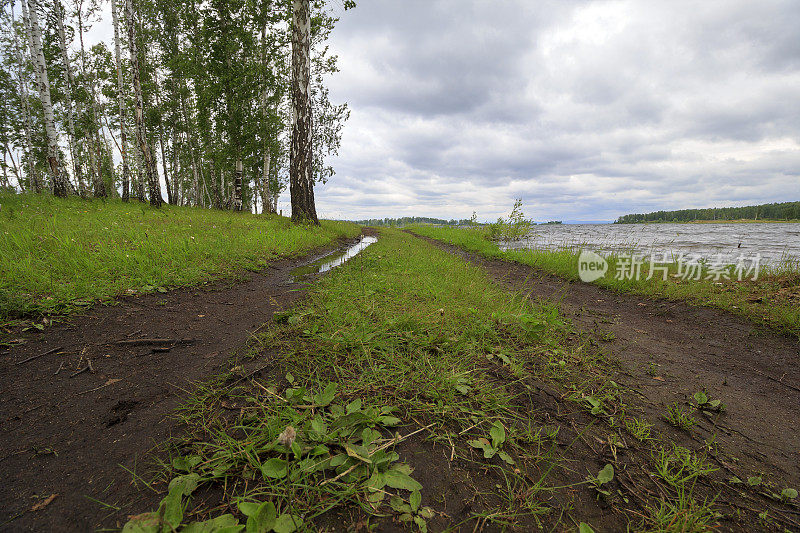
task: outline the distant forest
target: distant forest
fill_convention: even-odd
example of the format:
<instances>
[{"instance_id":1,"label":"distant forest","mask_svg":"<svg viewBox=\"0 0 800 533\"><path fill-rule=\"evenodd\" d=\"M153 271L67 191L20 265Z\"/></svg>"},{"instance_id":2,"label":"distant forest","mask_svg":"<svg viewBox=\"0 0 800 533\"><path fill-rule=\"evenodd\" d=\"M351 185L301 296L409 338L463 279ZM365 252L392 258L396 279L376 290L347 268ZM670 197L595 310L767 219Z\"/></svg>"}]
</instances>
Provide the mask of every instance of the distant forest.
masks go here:
<instances>
[{"instance_id":1,"label":"distant forest","mask_svg":"<svg viewBox=\"0 0 800 533\"><path fill-rule=\"evenodd\" d=\"M366 219L365 220L351 221L357 224L367 226L383 226L394 227L420 223L427 224L462 226L477 225L473 220L469 219L458 220L454 219L449 220L426 217L404 217L400 218Z\"/></svg>"},{"instance_id":2,"label":"distant forest","mask_svg":"<svg viewBox=\"0 0 800 533\"><path fill-rule=\"evenodd\" d=\"M711 208L699 209L688 209L673 211L660 211L644 214L630 214L619 217L615 223L619 224L653 222L684 222L701 221L759 220L800 220L800 202L785 202L742 207Z\"/></svg>"}]
</instances>

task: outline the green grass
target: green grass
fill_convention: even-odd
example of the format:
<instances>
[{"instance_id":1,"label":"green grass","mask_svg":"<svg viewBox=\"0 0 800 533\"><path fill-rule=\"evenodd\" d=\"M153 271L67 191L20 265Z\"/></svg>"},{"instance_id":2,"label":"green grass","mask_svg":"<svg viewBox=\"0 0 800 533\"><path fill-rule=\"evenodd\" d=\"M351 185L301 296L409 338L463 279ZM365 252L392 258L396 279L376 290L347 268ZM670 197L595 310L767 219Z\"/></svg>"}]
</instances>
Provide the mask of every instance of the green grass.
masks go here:
<instances>
[{"instance_id":1,"label":"green grass","mask_svg":"<svg viewBox=\"0 0 800 533\"><path fill-rule=\"evenodd\" d=\"M46 195L2 195L0 202L0 319L68 312L76 306L115 297L129 291L146 292L162 288L190 285L234 274L245 269L259 269L276 258L296 255L330 242L340 236L356 236L359 230L354 224L323 221L321 228L292 226L287 218L168 206L158 210L137 202L86 200L71 198L63 200Z\"/></svg>"},{"instance_id":2,"label":"green grass","mask_svg":"<svg viewBox=\"0 0 800 533\"><path fill-rule=\"evenodd\" d=\"M659 273L651 279L615 279L617 257L607 257L609 265L607 274L595 282L599 286L621 292L626 292L654 298L664 298L724 309L800 337L800 266L795 262L785 262L770 268L762 268L757 281L720 280L719 284L711 280L682 280L671 275L677 272L677 265L670 266L668 279L664 281ZM419 225L412 227L412 232L458 246L486 257L525 264L569 280L578 280L578 254L572 250L501 250L497 244L488 239L485 229L468 229ZM645 266L641 271L648 272Z\"/></svg>"}]
</instances>

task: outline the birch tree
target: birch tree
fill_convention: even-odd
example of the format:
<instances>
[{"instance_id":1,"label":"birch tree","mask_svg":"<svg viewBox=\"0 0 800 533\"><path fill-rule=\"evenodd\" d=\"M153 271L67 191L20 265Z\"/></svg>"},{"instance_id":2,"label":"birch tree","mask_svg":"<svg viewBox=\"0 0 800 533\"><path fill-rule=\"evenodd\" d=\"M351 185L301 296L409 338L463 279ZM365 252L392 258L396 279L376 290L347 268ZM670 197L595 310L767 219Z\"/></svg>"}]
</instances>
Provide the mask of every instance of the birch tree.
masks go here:
<instances>
[{"instance_id":1,"label":"birch tree","mask_svg":"<svg viewBox=\"0 0 800 533\"><path fill-rule=\"evenodd\" d=\"M310 52L311 30L311 12L309 0L292 0L292 75L291 84L292 106L292 128L290 152L290 170L291 218L294 223L308 223L319 225L316 212L313 185L313 160L310 79L311 56Z\"/></svg>"},{"instance_id":2,"label":"birch tree","mask_svg":"<svg viewBox=\"0 0 800 533\"><path fill-rule=\"evenodd\" d=\"M74 85L71 66L69 58L64 27L64 11L59 0L54 0L54 6L58 31L59 45L62 57L65 88L65 105L67 109L68 129L68 145L73 166L73 174L78 186L78 190L82 196L86 193L85 185L80 164L79 152L75 130L75 120L71 92Z\"/></svg>"},{"instance_id":3,"label":"birch tree","mask_svg":"<svg viewBox=\"0 0 800 533\"><path fill-rule=\"evenodd\" d=\"M25 63L23 59L23 50L18 37L18 33L14 25L14 4L12 1L11 6L11 18L12 24L11 31L13 35L14 49L14 53L16 58L19 96L21 100L21 109L23 114L24 124L24 132L27 168L27 175L29 186L36 192L40 191L39 181L34 164L32 139L33 123L31 112L29 107L28 88L25 72ZM23 12L23 30L27 32L27 16ZM23 183L18 180L19 187L24 190ZM23 2L23 9L25 5Z\"/></svg>"},{"instance_id":4,"label":"birch tree","mask_svg":"<svg viewBox=\"0 0 800 533\"><path fill-rule=\"evenodd\" d=\"M163 202L159 172L162 167L170 203L243 210L261 205L263 212L276 212L278 194L290 184L293 220L317 223L313 185L334 175L326 158L336 151L347 107L331 104L323 81L337 69L325 43L337 20L334 5L324 0L111 0L109 31L113 28L114 50L108 42L94 43L88 31L98 20L100 0L47 0L47 28L43 26L42 0L29 0L35 8L38 46L34 46L33 27L25 4L23 31L14 31L13 16L0 37L6 76L2 90L10 95L0 105L6 119L1 125L0 182L17 180L18 185L37 191L46 188L72 190L71 173L80 192L92 189L101 197L103 185L112 196L117 189L126 201L133 195L157 205ZM50 105L40 79L49 74ZM111 140L121 156L114 164ZM345 8L352 7L352 1L343 0ZM52 65L42 68L40 58Z\"/></svg>"},{"instance_id":5,"label":"birch tree","mask_svg":"<svg viewBox=\"0 0 800 533\"><path fill-rule=\"evenodd\" d=\"M138 54L137 40L132 0L125 0L126 12L126 21L128 32L130 59L135 101L135 110L136 134L139 150L143 160L145 173L148 184L148 189L151 206L161 207L163 200L160 189L159 179L154 159L148 142L144 118L144 107L140 76L140 64Z\"/></svg>"},{"instance_id":6,"label":"birch tree","mask_svg":"<svg viewBox=\"0 0 800 533\"><path fill-rule=\"evenodd\" d=\"M90 130L90 162L94 172L93 191L95 197L106 197L107 193L102 175L102 156L101 151L104 144L100 138L100 125L94 73L90 72L87 66L86 54L84 40L85 26L84 19L83 0L76 0L76 12L78 24L78 34L80 46L80 57L83 76L88 85L88 93L90 102L89 109L91 113L89 118ZM89 5L86 16L91 16L93 6Z\"/></svg>"},{"instance_id":7,"label":"birch tree","mask_svg":"<svg viewBox=\"0 0 800 533\"><path fill-rule=\"evenodd\" d=\"M68 192L67 182L61 168L59 153L58 139L53 108L51 100L50 89L46 63L43 51L41 30L38 21L38 0L28 0L30 30L33 47L32 52L35 58L34 64L37 76L39 97L42 103L47 141L47 157L54 194L59 197L66 197Z\"/></svg>"},{"instance_id":8,"label":"birch tree","mask_svg":"<svg viewBox=\"0 0 800 533\"><path fill-rule=\"evenodd\" d=\"M119 22L117 0L111 0L112 14L112 21L114 33L115 57L117 88L117 101L119 114L120 130L120 147L122 171L122 201L128 201L130 196L130 174L128 164L127 141L126 106L124 86L119 27Z\"/></svg>"}]
</instances>

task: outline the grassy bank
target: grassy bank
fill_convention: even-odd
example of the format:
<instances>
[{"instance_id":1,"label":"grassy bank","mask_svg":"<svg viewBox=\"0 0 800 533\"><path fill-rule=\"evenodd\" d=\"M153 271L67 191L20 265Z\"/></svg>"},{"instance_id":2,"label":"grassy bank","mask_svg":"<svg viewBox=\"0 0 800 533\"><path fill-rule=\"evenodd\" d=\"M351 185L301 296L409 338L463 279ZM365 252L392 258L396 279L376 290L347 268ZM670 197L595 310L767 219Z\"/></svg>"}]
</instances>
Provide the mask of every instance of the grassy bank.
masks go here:
<instances>
[{"instance_id":1,"label":"grassy bank","mask_svg":"<svg viewBox=\"0 0 800 533\"><path fill-rule=\"evenodd\" d=\"M612 290L638 294L648 297L687 301L696 304L715 307L736 313L793 335L800 335L800 271L797 264L779 265L771 269L763 268L755 282L746 275L741 283L733 275L731 280L694 280L677 278L678 268L676 264L670 265L667 280L659 271L651 280L646 279L648 270L646 265L641 268L644 274L638 279L616 279L618 258L610 255L606 275L593 283ZM518 262L570 280L578 280L578 254L571 250L553 251L531 250L503 250L495 243L487 239L484 229L467 229L419 225L412 228L415 233L445 242L479 254L485 257Z\"/></svg>"},{"instance_id":2,"label":"grassy bank","mask_svg":"<svg viewBox=\"0 0 800 533\"><path fill-rule=\"evenodd\" d=\"M261 372L244 372L237 362L231 373L197 388L179 413L188 431L170 444L168 458L151 487L166 495L157 511L136 516L126 531L215 531L224 526L227 531L293 531L370 530L374 525L420 531L469 530L576 530L703 531L722 519L757 521L755 515L737 515L713 502L719 488L697 483L717 471L702 454L673 440L683 430L665 431L629 410L633 394L607 378L610 364L595 340L575 331L555 309L503 291L479 269L408 234L386 229L378 243L313 286L309 298L268 326L253 342L248 356L258 360ZM614 454L597 454L592 445L609 442ZM624 470L629 481L617 483L614 471Z\"/></svg>"},{"instance_id":3,"label":"grassy bank","mask_svg":"<svg viewBox=\"0 0 800 533\"><path fill-rule=\"evenodd\" d=\"M67 312L76 306L110 298L133 291L143 292L198 283L246 269L258 268L279 257L291 256L328 243L340 236L355 236L359 231L356 225L337 222L323 222L321 228L294 227L286 218L167 206L159 210L137 202L86 200L71 198L63 200L44 195L0 196L0 319L14 317Z\"/></svg>"}]
</instances>

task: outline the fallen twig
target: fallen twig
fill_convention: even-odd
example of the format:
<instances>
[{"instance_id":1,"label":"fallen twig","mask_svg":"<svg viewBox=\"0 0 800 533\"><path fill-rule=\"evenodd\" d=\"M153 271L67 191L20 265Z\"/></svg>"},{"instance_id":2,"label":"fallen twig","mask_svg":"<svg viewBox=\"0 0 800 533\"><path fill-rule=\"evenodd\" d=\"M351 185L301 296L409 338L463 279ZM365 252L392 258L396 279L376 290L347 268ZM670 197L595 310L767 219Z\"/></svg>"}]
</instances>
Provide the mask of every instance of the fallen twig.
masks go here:
<instances>
[{"instance_id":1,"label":"fallen twig","mask_svg":"<svg viewBox=\"0 0 800 533\"><path fill-rule=\"evenodd\" d=\"M94 371L91 361L87 357L87 364L84 368L77 371L73 373L69 376L71 378L83 373L89 370L93 373Z\"/></svg>"},{"instance_id":2,"label":"fallen twig","mask_svg":"<svg viewBox=\"0 0 800 533\"><path fill-rule=\"evenodd\" d=\"M59 494L52 494L47 498L38 502L30 508L30 511L37 511L42 509L49 505Z\"/></svg>"},{"instance_id":3,"label":"fallen twig","mask_svg":"<svg viewBox=\"0 0 800 533\"><path fill-rule=\"evenodd\" d=\"M363 464L359 462L350 467L350 468L331 479L322 482L319 486L323 486L329 483L334 482L355 470L355 469Z\"/></svg>"},{"instance_id":4,"label":"fallen twig","mask_svg":"<svg viewBox=\"0 0 800 533\"><path fill-rule=\"evenodd\" d=\"M183 344L194 344L197 339L180 339L158 338L145 338L141 339L119 340L114 343L118 345L131 346L143 346L147 345L164 346Z\"/></svg>"},{"instance_id":5,"label":"fallen twig","mask_svg":"<svg viewBox=\"0 0 800 533\"><path fill-rule=\"evenodd\" d=\"M265 387L261 384L255 380L251 380L251 382L269 394L276 397L278 399L283 402L288 403L286 399L274 392Z\"/></svg>"},{"instance_id":6,"label":"fallen twig","mask_svg":"<svg viewBox=\"0 0 800 533\"><path fill-rule=\"evenodd\" d=\"M63 362L62 360L58 368L54 374L54 375L58 375L63 368L64 364L64 360Z\"/></svg>"},{"instance_id":7,"label":"fallen twig","mask_svg":"<svg viewBox=\"0 0 800 533\"><path fill-rule=\"evenodd\" d=\"M23 360L16 363L16 365L21 365L28 362L54 353L59 351L63 349L63 346L61 346L40 354L29 357Z\"/></svg>"},{"instance_id":8,"label":"fallen twig","mask_svg":"<svg viewBox=\"0 0 800 533\"><path fill-rule=\"evenodd\" d=\"M106 383L102 385L89 390L88 390L78 393L78 395L82 395L97 391L115 383L116 383L122 380L120 379L109 379Z\"/></svg>"}]
</instances>

